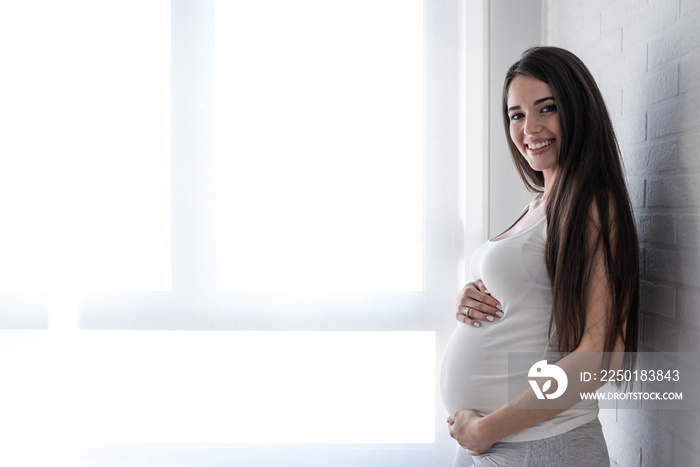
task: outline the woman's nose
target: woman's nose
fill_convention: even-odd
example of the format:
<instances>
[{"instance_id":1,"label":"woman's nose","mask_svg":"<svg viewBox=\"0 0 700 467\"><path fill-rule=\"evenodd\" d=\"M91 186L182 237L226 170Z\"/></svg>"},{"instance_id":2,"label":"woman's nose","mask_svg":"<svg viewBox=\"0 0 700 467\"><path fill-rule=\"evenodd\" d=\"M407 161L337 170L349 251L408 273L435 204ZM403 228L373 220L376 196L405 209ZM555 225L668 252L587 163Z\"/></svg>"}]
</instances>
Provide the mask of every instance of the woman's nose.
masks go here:
<instances>
[{"instance_id":1,"label":"woman's nose","mask_svg":"<svg viewBox=\"0 0 700 467\"><path fill-rule=\"evenodd\" d=\"M529 135L533 135L538 133L542 130L542 125L536 117L526 117L524 128L525 133Z\"/></svg>"}]
</instances>

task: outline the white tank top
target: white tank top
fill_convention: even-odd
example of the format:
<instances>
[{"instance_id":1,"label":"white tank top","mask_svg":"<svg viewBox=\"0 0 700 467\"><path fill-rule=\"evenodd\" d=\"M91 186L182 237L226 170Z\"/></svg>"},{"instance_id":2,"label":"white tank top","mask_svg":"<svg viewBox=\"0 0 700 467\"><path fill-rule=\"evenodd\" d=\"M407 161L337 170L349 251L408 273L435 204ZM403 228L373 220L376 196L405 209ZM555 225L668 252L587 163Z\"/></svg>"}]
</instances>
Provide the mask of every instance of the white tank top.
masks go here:
<instances>
[{"instance_id":1,"label":"white tank top","mask_svg":"<svg viewBox=\"0 0 700 467\"><path fill-rule=\"evenodd\" d=\"M442 366L441 387L443 401L450 415L460 409L472 409L483 415L489 414L508 402L508 352L545 352L550 350L548 335L552 302L551 285L546 268L544 254L547 221L543 218L531 227L510 237L484 243L473 255L470 268L473 278L482 280L493 297L500 301L505 316L492 322L483 322L479 328L459 323L447 346ZM596 418L598 413L597 404L592 403L585 409L570 409L546 421L506 437L501 441L531 441L561 434Z\"/></svg>"}]
</instances>

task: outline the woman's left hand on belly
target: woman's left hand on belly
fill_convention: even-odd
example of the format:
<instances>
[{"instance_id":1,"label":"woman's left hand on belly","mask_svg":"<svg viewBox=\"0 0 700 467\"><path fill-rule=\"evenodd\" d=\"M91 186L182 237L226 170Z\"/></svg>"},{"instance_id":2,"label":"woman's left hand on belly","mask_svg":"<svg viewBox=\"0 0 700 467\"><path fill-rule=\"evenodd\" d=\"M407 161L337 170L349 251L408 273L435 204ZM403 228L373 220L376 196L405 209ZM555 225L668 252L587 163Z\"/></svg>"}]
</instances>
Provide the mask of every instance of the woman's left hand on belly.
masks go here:
<instances>
[{"instance_id":1,"label":"woman's left hand on belly","mask_svg":"<svg viewBox=\"0 0 700 467\"><path fill-rule=\"evenodd\" d=\"M466 409L457 411L447 419L450 436L454 438L460 446L468 450L469 455L478 455L487 451L496 442L488 439L484 431L479 429L479 424L483 417L475 411Z\"/></svg>"}]
</instances>

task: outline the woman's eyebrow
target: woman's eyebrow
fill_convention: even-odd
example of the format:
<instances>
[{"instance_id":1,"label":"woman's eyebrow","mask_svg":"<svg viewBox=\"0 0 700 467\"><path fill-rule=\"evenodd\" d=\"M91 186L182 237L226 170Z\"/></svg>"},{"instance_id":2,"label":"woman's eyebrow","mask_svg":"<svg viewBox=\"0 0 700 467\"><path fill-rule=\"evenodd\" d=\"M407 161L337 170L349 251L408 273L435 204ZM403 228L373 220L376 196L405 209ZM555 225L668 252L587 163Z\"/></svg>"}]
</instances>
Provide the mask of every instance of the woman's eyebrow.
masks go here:
<instances>
[{"instance_id":1,"label":"woman's eyebrow","mask_svg":"<svg viewBox=\"0 0 700 467\"><path fill-rule=\"evenodd\" d=\"M549 96L536 100L533 105L538 105L548 100L555 100L553 96ZM508 112L515 110L521 109L521 106L513 106L508 108Z\"/></svg>"},{"instance_id":2,"label":"woman's eyebrow","mask_svg":"<svg viewBox=\"0 0 700 467\"><path fill-rule=\"evenodd\" d=\"M545 97L534 102L534 105L537 105L544 102L548 100L555 100L554 97L550 96L549 97Z\"/></svg>"}]
</instances>

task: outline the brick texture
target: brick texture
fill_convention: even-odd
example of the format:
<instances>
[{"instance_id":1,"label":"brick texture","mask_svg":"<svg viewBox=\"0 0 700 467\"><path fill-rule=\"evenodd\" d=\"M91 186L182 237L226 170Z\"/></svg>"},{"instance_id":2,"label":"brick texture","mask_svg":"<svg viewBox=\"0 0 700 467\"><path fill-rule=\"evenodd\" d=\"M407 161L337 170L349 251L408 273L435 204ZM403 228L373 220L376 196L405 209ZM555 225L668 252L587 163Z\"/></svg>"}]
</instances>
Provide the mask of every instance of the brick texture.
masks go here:
<instances>
[{"instance_id":1,"label":"brick texture","mask_svg":"<svg viewBox=\"0 0 700 467\"><path fill-rule=\"evenodd\" d=\"M700 0L620 0L584 2L577 0L543 0L543 16L547 18L543 38L546 43L567 48L582 58L598 81L612 117L623 156L628 184L640 241L640 259L642 272L640 350L659 351L700 352ZM689 404L682 410L659 410L651 414L643 410L613 409L600 416L614 467L700 465L700 409ZM700 376L692 373L683 386L700 385Z\"/></svg>"}]
</instances>

